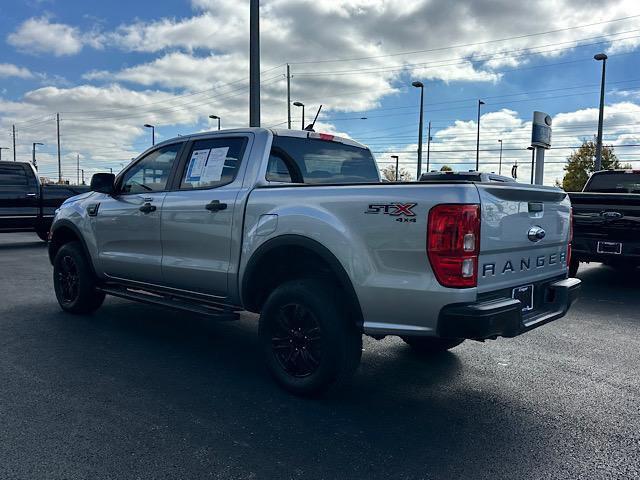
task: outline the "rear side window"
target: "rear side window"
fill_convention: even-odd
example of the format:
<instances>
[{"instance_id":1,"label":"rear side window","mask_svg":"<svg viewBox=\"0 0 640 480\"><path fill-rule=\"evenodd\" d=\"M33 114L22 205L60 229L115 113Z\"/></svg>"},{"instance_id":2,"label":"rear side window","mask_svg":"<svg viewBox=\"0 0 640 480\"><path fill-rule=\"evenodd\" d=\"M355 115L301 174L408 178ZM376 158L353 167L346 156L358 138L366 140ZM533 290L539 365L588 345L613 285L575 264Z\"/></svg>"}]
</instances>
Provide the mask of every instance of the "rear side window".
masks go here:
<instances>
[{"instance_id":1,"label":"rear side window","mask_svg":"<svg viewBox=\"0 0 640 480\"><path fill-rule=\"evenodd\" d=\"M194 142L181 177L180 190L186 190L200 188L213 188L230 183L235 179L241 159L244 153L247 141L246 137L230 137L201 140Z\"/></svg>"},{"instance_id":2,"label":"rear side window","mask_svg":"<svg viewBox=\"0 0 640 480\"><path fill-rule=\"evenodd\" d=\"M619 173L610 173L596 174L592 176L587 185L584 191L591 192L614 193L640 193L640 173L627 173L621 172Z\"/></svg>"},{"instance_id":3,"label":"rear side window","mask_svg":"<svg viewBox=\"0 0 640 480\"><path fill-rule=\"evenodd\" d=\"M24 169L21 165L0 165L0 187L19 186L28 186L28 179L26 173Z\"/></svg>"},{"instance_id":4,"label":"rear side window","mask_svg":"<svg viewBox=\"0 0 640 480\"><path fill-rule=\"evenodd\" d=\"M273 141L271 154L267 172L267 180L288 182L300 175L303 183L312 184L363 183L380 181L375 161L370 151L367 149L335 142L321 140L280 136L276 136Z\"/></svg>"}]
</instances>

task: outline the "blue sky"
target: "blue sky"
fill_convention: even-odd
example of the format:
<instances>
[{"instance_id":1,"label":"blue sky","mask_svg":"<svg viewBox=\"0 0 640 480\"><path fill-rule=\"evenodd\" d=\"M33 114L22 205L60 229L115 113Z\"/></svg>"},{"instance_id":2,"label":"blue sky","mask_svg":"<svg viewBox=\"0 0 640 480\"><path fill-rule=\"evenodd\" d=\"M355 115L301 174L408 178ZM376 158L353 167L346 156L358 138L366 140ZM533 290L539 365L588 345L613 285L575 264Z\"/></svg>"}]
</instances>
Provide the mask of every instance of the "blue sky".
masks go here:
<instances>
[{"instance_id":1,"label":"blue sky","mask_svg":"<svg viewBox=\"0 0 640 480\"><path fill-rule=\"evenodd\" d=\"M530 121L533 110L542 110L554 116L554 148L548 154L547 184L561 177L562 162L572 147L595 133L601 64L592 59L594 52L608 52L605 139L616 146L640 144L640 4L626 0L603 2L544 1L529 5L487 0L403 2L396 0L338 0L319 3L300 0L262 1L263 125L286 127L285 65L292 64L292 99L305 102L308 119L322 102L324 106L318 129L345 134L371 146L383 168L392 153L400 153L403 165L415 172L419 90L410 86L412 79L425 82L425 144L427 121L432 121L432 168L447 163L459 169L470 169L474 160L477 98L483 99L481 126L481 162L484 170L498 171L499 139L503 139L505 171L516 161L522 163L520 178L528 179ZM97 2L30 0L0 6L0 128L0 146L11 147L10 126L16 123L18 160L30 160L31 141L45 142L38 155L43 175L56 176L55 113L61 112L63 174L75 181L75 159L78 154L88 174L109 168L118 169L149 145L149 131L141 126L148 122L157 125L157 140L215 127L208 114L221 115L224 129L247 125L248 29L248 3L202 0L167 2ZM640 148L617 147L618 156L640 168ZM299 109L292 106L294 128L300 124Z\"/></svg>"}]
</instances>

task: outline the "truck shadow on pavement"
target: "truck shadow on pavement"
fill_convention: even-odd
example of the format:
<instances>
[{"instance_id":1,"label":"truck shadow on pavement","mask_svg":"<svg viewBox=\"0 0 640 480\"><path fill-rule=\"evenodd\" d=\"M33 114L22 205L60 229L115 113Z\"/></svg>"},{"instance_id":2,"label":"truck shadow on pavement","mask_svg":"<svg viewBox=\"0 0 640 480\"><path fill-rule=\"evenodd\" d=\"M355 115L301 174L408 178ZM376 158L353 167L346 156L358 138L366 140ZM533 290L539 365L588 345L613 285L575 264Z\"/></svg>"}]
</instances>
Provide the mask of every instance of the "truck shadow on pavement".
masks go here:
<instances>
[{"instance_id":1,"label":"truck shadow on pavement","mask_svg":"<svg viewBox=\"0 0 640 480\"><path fill-rule=\"evenodd\" d=\"M35 249L39 248L46 249L48 246L48 244L40 240L36 240L32 242L0 242L0 252L4 251L24 249Z\"/></svg>"},{"instance_id":2,"label":"truck shadow on pavement","mask_svg":"<svg viewBox=\"0 0 640 480\"><path fill-rule=\"evenodd\" d=\"M454 351L426 360L415 355L397 339L385 339L383 345L367 339L361 367L351 385L316 400L296 398L280 390L268 377L258 346L255 317L223 324L181 313L110 299L93 317L76 317L48 311L52 335L30 340L40 349L49 349L56 365L42 365L40 373L63 398L80 396L88 402L70 413L68 405L51 406L58 436L83 431L83 446L97 452L93 461L108 472L110 461L126 462L132 476L158 467L181 465L174 475L195 478L219 468L220 457L228 458L228 476L257 474L258 478L430 478L480 478L480 471L514 473L513 465L533 471L547 461L544 447L532 452L530 446L546 436L539 418L493 389L473 388L460 379L465 368ZM131 438L138 438L135 457L129 452Z\"/></svg>"}]
</instances>

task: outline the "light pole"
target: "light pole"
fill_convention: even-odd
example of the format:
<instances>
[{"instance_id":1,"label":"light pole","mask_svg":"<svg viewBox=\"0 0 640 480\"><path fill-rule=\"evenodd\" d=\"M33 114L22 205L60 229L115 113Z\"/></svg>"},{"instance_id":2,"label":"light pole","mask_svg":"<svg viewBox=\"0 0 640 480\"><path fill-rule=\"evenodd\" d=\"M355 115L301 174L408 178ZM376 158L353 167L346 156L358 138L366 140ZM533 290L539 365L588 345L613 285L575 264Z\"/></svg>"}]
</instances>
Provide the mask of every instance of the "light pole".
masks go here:
<instances>
[{"instance_id":1,"label":"light pole","mask_svg":"<svg viewBox=\"0 0 640 480\"><path fill-rule=\"evenodd\" d=\"M395 180L396 182L398 181L399 171L398 173L399 165L399 156L397 155L391 155L391 159L395 159Z\"/></svg>"},{"instance_id":2,"label":"light pole","mask_svg":"<svg viewBox=\"0 0 640 480\"><path fill-rule=\"evenodd\" d=\"M532 151L531 168L531 184L535 183L534 182L534 177L535 157L535 147L531 146L527 147L527 149Z\"/></svg>"},{"instance_id":3,"label":"light pole","mask_svg":"<svg viewBox=\"0 0 640 480\"><path fill-rule=\"evenodd\" d=\"M412 84L413 87L420 88L420 106L419 123L418 146L417 179L419 179L421 173L422 161L422 145L423 123L423 112L424 84L419 81L414 81Z\"/></svg>"},{"instance_id":4,"label":"light pole","mask_svg":"<svg viewBox=\"0 0 640 480\"><path fill-rule=\"evenodd\" d=\"M152 146L155 145L155 126L150 124L144 124L144 127L149 128L151 129L152 133Z\"/></svg>"},{"instance_id":5,"label":"light pole","mask_svg":"<svg viewBox=\"0 0 640 480\"><path fill-rule=\"evenodd\" d=\"M0 147L0 162L2 159L2 150L9 150L9 147Z\"/></svg>"},{"instance_id":6,"label":"light pole","mask_svg":"<svg viewBox=\"0 0 640 480\"><path fill-rule=\"evenodd\" d=\"M477 136L476 157L476 171L479 171L479 146L480 126L480 115L481 105L482 105L486 104L482 100L478 100L477 122Z\"/></svg>"},{"instance_id":7,"label":"light pole","mask_svg":"<svg viewBox=\"0 0 640 480\"><path fill-rule=\"evenodd\" d=\"M598 129L595 159L595 171L598 171L602 169L602 139L603 121L604 105L605 83L606 61L608 57L605 53L599 53L594 56L594 59L598 61L602 61L602 67L601 88L600 95L599 114Z\"/></svg>"},{"instance_id":8,"label":"light pole","mask_svg":"<svg viewBox=\"0 0 640 480\"><path fill-rule=\"evenodd\" d=\"M36 146L39 145L44 145L43 143L37 142L33 142L32 147L32 163L35 169L37 170L36 151Z\"/></svg>"},{"instance_id":9,"label":"light pole","mask_svg":"<svg viewBox=\"0 0 640 480\"><path fill-rule=\"evenodd\" d=\"M209 115L209 118L212 119L217 119L218 127L218 132L221 128L221 120L219 116L213 115Z\"/></svg>"},{"instance_id":10,"label":"light pole","mask_svg":"<svg viewBox=\"0 0 640 480\"><path fill-rule=\"evenodd\" d=\"M500 144L500 148L499 165L499 175L501 175L501 170L502 156L503 144L502 139L498 139L498 141Z\"/></svg>"},{"instance_id":11,"label":"light pole","mask_svg":"<svg viewBox=\"0 0 640 480\"><path fill-rule=\"evenodd\" d=\"M296 102L293 103L293 105L298 107L302 107L302 116L301 129L304 130L305 124L304 126L305 120L305 105L301 102L296 101Z\"/></svg>"}]
</instances>

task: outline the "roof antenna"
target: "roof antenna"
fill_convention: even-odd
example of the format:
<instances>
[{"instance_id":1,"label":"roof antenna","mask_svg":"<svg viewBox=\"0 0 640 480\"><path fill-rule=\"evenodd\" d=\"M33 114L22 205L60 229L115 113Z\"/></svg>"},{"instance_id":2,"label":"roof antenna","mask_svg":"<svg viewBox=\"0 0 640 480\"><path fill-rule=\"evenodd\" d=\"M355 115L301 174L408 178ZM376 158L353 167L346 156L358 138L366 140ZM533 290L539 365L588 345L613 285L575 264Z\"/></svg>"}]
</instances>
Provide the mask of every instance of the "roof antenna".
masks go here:
<instances>
[{"instance_id":1,"label":"roof antenna","mask_svg":"<svg viewBox=\"0 0 640 480\"><path fill-rule=\"evenodd\" d=\"M313 128L315 124L319 114L321 110L323 105L321 104L312 123L305 127L304 131L309 131L313 132L314 130Z\"/></svg>"}]
</instances>

